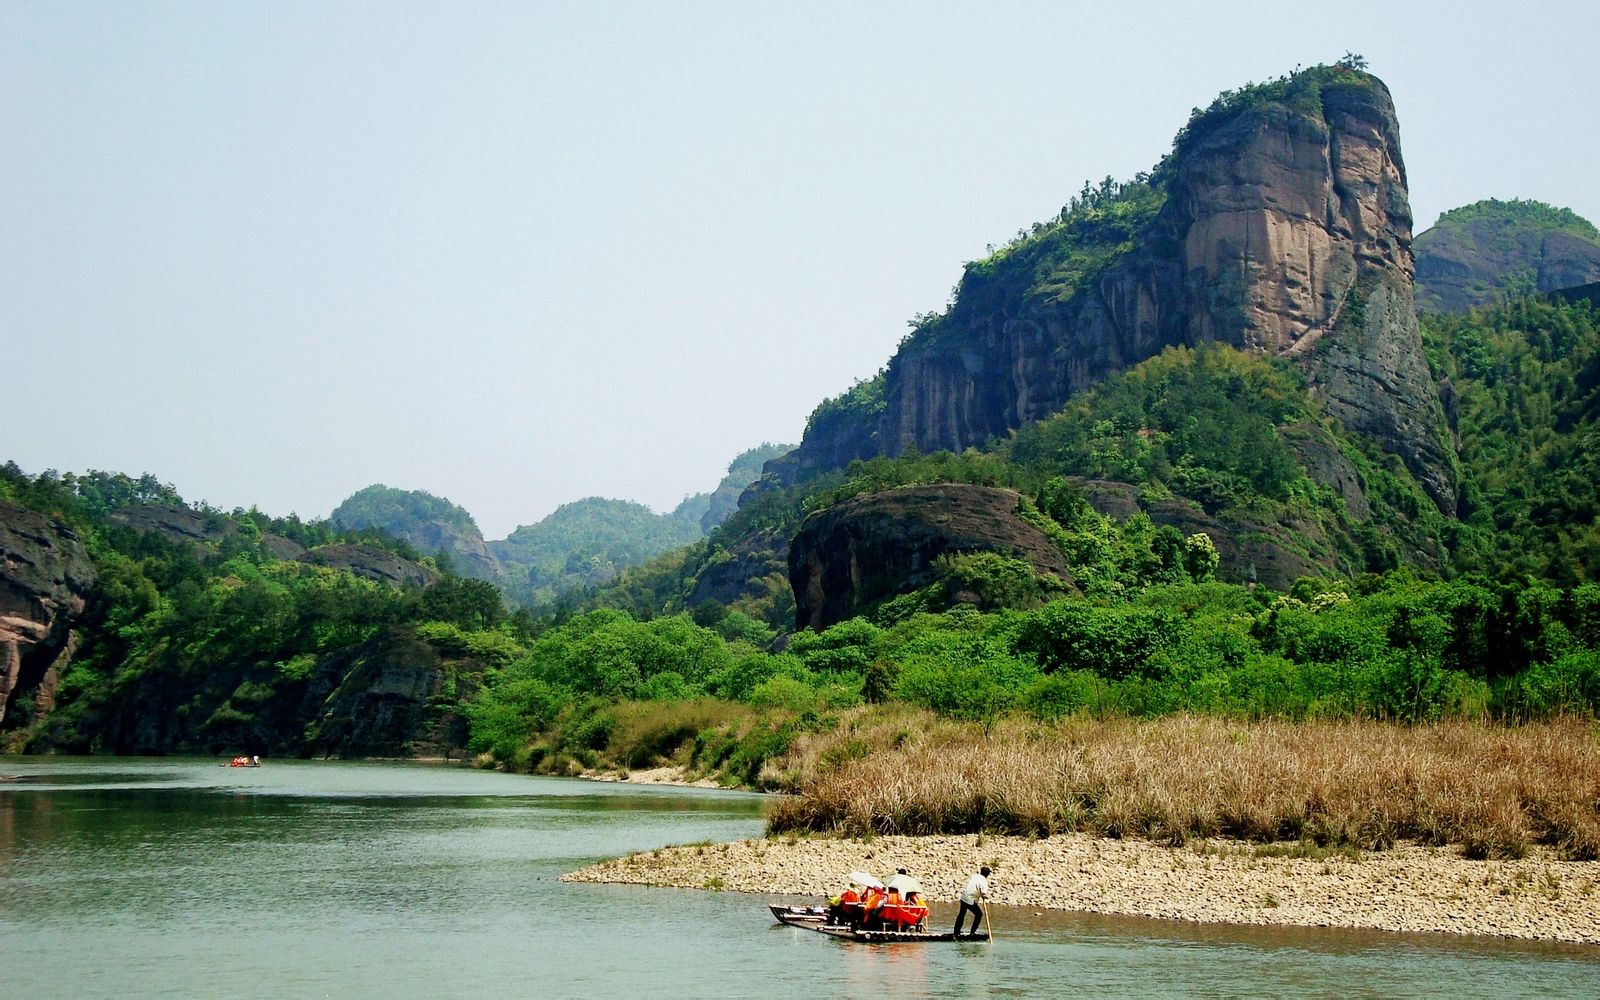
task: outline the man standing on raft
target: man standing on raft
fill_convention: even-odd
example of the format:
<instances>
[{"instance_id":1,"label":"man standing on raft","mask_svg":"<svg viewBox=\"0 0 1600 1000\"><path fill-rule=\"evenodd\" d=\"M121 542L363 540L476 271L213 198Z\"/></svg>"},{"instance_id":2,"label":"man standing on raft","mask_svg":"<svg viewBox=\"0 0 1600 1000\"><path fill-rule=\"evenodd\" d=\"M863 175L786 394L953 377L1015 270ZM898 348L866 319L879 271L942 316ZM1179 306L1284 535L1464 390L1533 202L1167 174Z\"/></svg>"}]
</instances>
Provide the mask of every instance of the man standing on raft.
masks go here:
<instances>
[{"instance_id":1,"label":"man standing on raft","mask_svg":"<svg viewBox=\"0 0 1600 1000\"><path fill-rule=\"evenodd\" d=\"M983 912L980 902L989 898L989 883L990 867L982 866L978 873L972 875L967 882L960 896L960 907L954 933L957 938L962 937L962 926L969 911L974 915L971 934L975 934L982 928Z\"/></svg>"}]
</instances>

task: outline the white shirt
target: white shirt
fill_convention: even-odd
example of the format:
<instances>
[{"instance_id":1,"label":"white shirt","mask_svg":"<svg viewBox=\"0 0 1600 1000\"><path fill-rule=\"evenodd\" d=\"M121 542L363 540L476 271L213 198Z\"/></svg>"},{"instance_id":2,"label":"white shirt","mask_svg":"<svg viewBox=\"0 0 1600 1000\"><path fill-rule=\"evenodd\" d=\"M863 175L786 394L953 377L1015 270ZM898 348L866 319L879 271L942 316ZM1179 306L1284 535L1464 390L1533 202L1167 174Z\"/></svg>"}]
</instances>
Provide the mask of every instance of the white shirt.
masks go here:
<instances>
[{"instance_id":1,"label":"white shirt","mask_svg":"<svg viewBox=\"0 0 1600 1000\"><path fill-rule=\"evenodd\" d=\"M971 905L977 904L981 898L987 898L989 891L989 884L987 878L980 874L975 873L968 880L960 896L961 901Z\"/></svg>"}]
</instances>

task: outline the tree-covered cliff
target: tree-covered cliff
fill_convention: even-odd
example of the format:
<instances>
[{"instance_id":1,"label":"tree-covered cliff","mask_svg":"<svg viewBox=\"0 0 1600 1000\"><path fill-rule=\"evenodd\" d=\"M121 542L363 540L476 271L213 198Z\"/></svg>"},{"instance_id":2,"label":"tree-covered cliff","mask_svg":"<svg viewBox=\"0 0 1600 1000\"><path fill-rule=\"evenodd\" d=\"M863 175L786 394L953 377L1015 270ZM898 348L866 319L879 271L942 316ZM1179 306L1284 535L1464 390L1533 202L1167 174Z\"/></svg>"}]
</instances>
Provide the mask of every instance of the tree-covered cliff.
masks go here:
<instances>
[{"instance_id":1,"label":"tree-covered cliff","mask_svg":"<svg viewBox=\"0 0 1600 1000\"><path fill-rule=\"evenodd\" d=\"M148 753L201 752L370 756L459 749L468 737L459 701L473 690L497 647L464 646L452 639L462 629L494 628L507 618L496 588L419 563L413 547L374 528L342 529L329 522L270 517L254 509L229 512L187 505L169 486L110 473L27 475L12 463L0 470L0 533L8 552L0 573L4 617L33 640L0 636L20 669L6 680L0 732L6 746L79 752ZM26 565L63 567L43 576L20 571Z\"/></svg>"},{"instance_id":2,"label":"tree-covered cliff","mask_svg":"<svg viewBox=\"0 0 1600 1000\"><path fill-rule=\"evenodd\" d=\"M405 491L375 483L355 493L334 509L329 520L340 528L377 528L412 545L418 551L432 556L445 555L457 572L480 580L497 581L502 574L502 568L489 549L475 521L467 511L445 499L421 490Z\"/></svg>"}]
</instances>

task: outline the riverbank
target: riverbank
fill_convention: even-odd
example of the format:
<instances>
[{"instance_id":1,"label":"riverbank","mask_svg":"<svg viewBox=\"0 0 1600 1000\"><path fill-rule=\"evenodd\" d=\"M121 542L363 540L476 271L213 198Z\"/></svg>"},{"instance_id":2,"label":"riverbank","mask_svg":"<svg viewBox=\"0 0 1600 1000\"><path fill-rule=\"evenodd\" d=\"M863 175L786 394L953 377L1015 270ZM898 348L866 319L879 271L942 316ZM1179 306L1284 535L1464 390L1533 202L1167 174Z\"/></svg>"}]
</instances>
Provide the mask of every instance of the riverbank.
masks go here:
<instances>
[{"instance_id":1,"label":"riverbank","mask_svg":"<svg viewBox=\"0 0 1600 1000\"><path fill-rule=\"evenodd\" d=\"M592 770L582 773L579 777L588 780L609 783L621 783L644 784L702 788L722 788L727 787L711 778L690 779L687 769L679 766L668 765L645 769L633 769L621 772Z\"/></svg>"},{"instance_id":2,"label":"riverbank","mask_svg":"<svg viewBox=\"0 0 1600 1000\"><path fill-rule=\"evenodd\" d=\"M842 875L857 868L885 874L903 866L922 881L934 901L953 903L967 875L981 863L993 867L994 900L1003 905L1222 923L1297 925L1496 936L1600 945L1600 862L1568 862L1542 847L1519 859L1468 860L1457 849L1402 845L1383 851L1322 851L1297 845L1247 845L1236 841L1194 840L1181 847L1071 833L1040 839L988 835L854 838L777 838L666 848L605 862L563 876L563 881L600 882L819 896L840 890Z\"/></svg>"}]
</instances>

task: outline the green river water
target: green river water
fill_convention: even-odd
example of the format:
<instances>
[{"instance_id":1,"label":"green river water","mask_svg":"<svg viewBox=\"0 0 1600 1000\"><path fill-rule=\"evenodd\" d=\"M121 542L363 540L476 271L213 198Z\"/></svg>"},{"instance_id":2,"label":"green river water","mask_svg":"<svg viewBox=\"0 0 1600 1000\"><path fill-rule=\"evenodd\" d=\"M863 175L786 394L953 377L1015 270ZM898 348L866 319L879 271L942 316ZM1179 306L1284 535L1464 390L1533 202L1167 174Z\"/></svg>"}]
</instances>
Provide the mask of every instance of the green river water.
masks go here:
<instances>
[{"instance_id":1,"label":"green river water","mask_svg":"<svg viewBox=\"0 0 1600 1000\"><path fill-rule=\"evenodd\" d=\"M997 944L859 945L773 924L761 897L725 892L561 884L557 876L597 859L659 845L759 836L761 798L740 793L611 785L414 764L269 761L259 769L226 769L211 761L0 757L0 998L283 997L841 996L1531 996L1600 997L1600 950L1449 937L1230 927L994 909Z\"/></svg>"}]
</instances>

